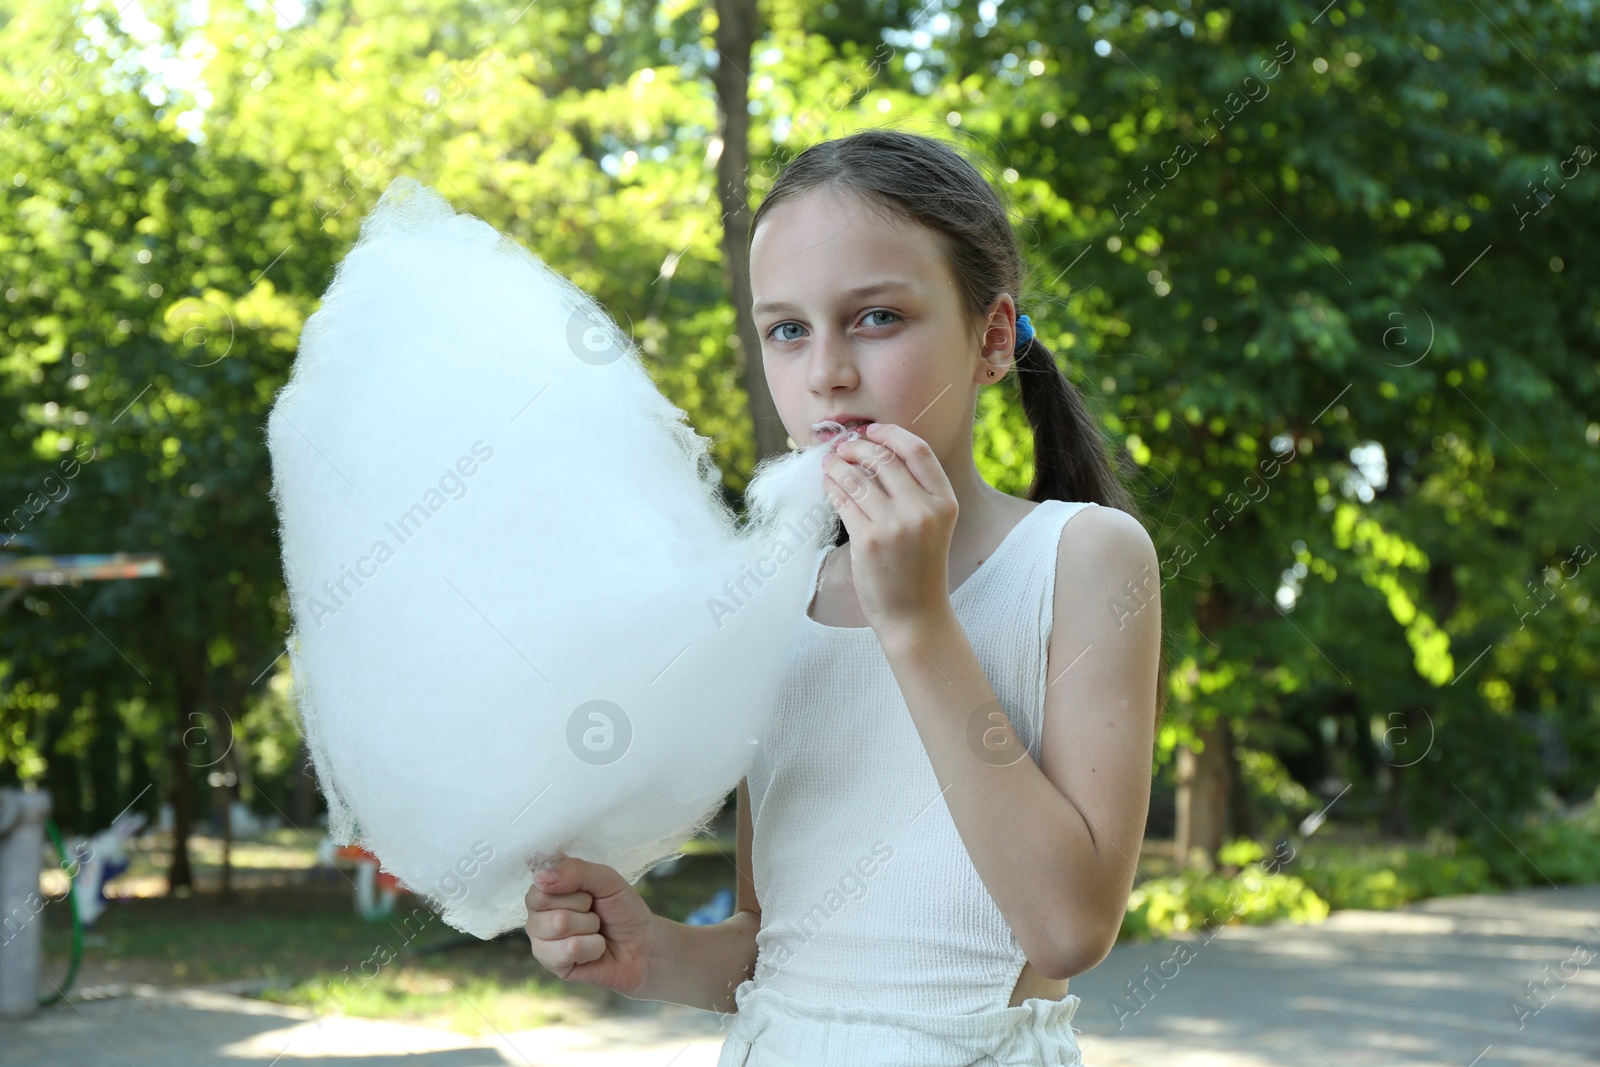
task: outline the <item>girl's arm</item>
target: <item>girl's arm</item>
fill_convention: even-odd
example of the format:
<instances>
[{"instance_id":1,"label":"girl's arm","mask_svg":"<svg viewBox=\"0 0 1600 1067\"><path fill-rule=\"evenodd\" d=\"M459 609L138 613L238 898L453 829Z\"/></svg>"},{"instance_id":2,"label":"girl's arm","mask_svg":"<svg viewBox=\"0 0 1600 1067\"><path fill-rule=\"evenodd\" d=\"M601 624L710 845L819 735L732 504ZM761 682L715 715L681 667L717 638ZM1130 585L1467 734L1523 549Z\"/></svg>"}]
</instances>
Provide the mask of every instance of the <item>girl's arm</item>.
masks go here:
<instances>
[{"instance_id":1,"label":"girl's arm","mask_svg":"<svg viewBox=\"0 0 1600 1067\"><path fill-rule=\"evenodd\" d=\"M725 921L707 925L689 925L655 916L661 948L660 956L652 966L645 986L629 995L632 1000L670 1002L726 1014L737 1012L734 990L753 973L756 955L756 934L760 925L760 914L741 909Z\"/></svg>"},{"instance_id":2,"label":"girl's arm","mask_svg":"<svg viewBox=\"0 0 1600 1067\"><path fill-rule=\"evenodd\" d=\"M736 911L729 919L714 925L693 926L655 917L661 948L659 964L653 965L645 986L631 995L630 999L673 1002L725 1014L736 1013L735 989L753 975L757 954L756 936L761 924L760 906L753 879L753 822L747 779L742 779L737 787L736 858Z\"/></svg>"},{"instance_id":3,"label":"girl's arm","mask_svg":"<svg viewBox=\"0 0 1600 1067\"><path fill-rule=\"evenodd\" d=\"M976 870L1035 968L1050 979L1070 978L1095 966L1114 945L1132 885L1148 812L1160 643L1159 560L1146 530L1135 518L1118 509L1090 506L1070 519L1059 546L1039 765L1034 763L1015 734L949 602L880 630L879 637L942 789L948 809ZM1128 588L1146 590L1145 599L1130 597Z\"/></svg>"}]
</instances>

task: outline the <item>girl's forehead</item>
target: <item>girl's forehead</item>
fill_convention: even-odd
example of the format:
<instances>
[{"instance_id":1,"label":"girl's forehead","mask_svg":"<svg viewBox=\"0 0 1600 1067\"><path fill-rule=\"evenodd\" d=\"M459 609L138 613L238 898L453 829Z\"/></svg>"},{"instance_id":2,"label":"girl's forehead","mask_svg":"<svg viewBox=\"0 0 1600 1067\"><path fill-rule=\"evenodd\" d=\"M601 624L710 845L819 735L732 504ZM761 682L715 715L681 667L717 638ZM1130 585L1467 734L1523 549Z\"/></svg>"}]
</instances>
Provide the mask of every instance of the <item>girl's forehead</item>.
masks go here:
<instances>
[{"instance_id":1,"label":"girl's forehead","mask_svg":"<svg viewBox=\"0 0 1600 1067\"><path fill-rule=\"evenodd\" d=\"M752 241L750 270L757 287L770 278L772 289L799 282L810 288L823 281L849 289L861 276L892 273L923 284L938 284L944 272L939 265L943 254L937 234L926 226L904 218L888 217L855 194L826 188L813 189L773 208L762 220Z\"/></svg>"}]
</instances>

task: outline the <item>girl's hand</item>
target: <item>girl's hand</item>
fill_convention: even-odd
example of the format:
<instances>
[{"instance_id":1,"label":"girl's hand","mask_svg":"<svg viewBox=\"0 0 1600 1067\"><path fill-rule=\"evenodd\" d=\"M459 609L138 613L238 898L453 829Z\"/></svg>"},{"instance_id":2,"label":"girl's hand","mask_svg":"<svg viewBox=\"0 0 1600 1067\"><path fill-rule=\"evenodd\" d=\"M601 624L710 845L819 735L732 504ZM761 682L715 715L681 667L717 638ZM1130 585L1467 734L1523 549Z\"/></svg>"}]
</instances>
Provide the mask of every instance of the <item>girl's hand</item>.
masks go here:
<instances>
[{"instance_id":1,"label":"girl's hand","mask_svg":"<svg viewBox=\"0 0 1600 1067\"><path fill-rule=\"evenodd\" d=\"M630 997L640 991L651 977L651 969L663 960L664 943L656 918L637 891L612 867L565 856L553 865L534 869L534 883L525 896L529 915L526 927L535 960L563 980L604 987Z\"/></svg>"},{"instance_id":2,"label":"girl's hand","mask_svg":"<svg viewBox=\"0 0 1600 1067\"><path fill-rule=\"evenodd\" d=\"M939 612L949 610L948 571L950 545L959 507L949 480L928 443L895 424L873 424L863 429L861 438L840 443L824 460L824 489L850 534L852 576L863 614L873 628L881 633L882 627L909 628Z\"/></svg>"}]
</instances>

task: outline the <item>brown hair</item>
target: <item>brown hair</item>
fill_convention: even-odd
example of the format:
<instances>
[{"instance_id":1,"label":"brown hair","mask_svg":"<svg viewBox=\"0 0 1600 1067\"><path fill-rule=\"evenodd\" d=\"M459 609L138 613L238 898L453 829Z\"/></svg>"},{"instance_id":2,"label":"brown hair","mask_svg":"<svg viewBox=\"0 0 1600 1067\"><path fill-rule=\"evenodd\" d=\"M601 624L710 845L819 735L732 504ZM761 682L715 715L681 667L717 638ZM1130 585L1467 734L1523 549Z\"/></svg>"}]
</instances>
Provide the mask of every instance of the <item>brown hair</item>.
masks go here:
<instances>
[{"instance_id":1,"label":"brown hair","mask_svg":"<svg viewBox=\"0 0 1600 1067\"><path fill-rule=\"evenodd\" d=\"M1018 294L1027 280L1026 267L1000 195L973 164L946 143L934 138L890 128L870 128L808 147L784 168L755 212L750 227L751 242L765 215L775 206L820 186L848 190L887 220L916 222L942 235L951 271L961 292L968 322L981 325L1000 293ZM1035 469L1025 498L1036 502L1048 499L1087 501L1125 511L1149 527L1113 463L1091 405L1058 365L1054 354L1037 335L1016 350L1014 366L1023 407L1033 433ZM1163 639L1157 698L1158 721L1165 703L1166 647ZM839 543L848 538L841 523Z\"/></svg>"}]
</instances>

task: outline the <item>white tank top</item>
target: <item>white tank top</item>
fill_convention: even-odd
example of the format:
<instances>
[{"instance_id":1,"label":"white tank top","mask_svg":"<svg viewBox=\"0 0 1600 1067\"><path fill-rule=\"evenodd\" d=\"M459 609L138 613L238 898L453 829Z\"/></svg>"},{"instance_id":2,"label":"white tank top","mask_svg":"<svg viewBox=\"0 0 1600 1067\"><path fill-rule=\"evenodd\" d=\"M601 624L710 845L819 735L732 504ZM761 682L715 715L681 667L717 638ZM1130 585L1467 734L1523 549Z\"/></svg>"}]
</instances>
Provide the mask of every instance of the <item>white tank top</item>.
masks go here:
<instances>
[{"instance_id":1,"label":"white tank top","mask_svg":"<svg viewBox=\"0 0 1600 1067\"><path fill-rule=\"evenodd\" d=\"M752 983L800 1000L949 1015L1006 1007L1027 958L975 869L942 797L927 753L874 631L869 627L829 627L806 615L789 650L774 713L747 775L753 824L752 872L763 916ZM1021 743L1038 763L1058 546L1065 523L1091 503L1045 500L1028 512L991 555L951 595L953 608ZM828 553L819 551L812 589Z\"/></svg>"}]
</instances>

